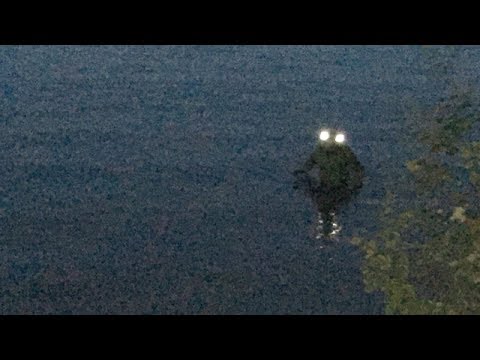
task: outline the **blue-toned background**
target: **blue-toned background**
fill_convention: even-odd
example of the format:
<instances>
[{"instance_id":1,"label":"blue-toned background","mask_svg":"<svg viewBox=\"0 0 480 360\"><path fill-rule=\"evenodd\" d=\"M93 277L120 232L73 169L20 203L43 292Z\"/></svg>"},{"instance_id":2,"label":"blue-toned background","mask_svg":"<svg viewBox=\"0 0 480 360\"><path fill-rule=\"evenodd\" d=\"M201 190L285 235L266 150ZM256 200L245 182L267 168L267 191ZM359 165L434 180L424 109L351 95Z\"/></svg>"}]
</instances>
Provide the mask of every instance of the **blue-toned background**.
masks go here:
<instances>
[{"instance_id":1,"label":"blue-toned background","mask_svg":"<svg viewBox=\"0 0 480 360\"><path fill-rule=\"evenodd\" d=\"M393 184L410 152L402 141L410 131L406 121L413 106L430 104L443 95L446 75L478 85L480 47L455 48L445 75L441 60L452 55L448 48L436 49L438 56L432 58L429 48L390 46L98 46L0 46L0 313L130 313L353 314L380 313L384 309L381 295L364 293L360 270L361 256L349 242L351 235L373 232L385 188ZM291 172L304 161L316 143L316 131L324 125L344 129L352 147L366 169L368 178L360 195L338 215L343 228L341 244L333 251L323 252L313 238L315 210L307 197L293 190Z\"/></svg>"}]
</instances>

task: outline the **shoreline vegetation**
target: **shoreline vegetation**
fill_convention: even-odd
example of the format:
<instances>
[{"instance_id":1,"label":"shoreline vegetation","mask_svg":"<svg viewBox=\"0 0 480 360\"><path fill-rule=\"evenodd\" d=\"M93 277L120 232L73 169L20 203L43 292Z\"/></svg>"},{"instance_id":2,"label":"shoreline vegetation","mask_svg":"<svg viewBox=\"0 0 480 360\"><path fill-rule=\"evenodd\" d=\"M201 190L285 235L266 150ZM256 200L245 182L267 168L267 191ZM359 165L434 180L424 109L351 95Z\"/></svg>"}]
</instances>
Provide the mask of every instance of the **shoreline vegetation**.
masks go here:
<instances>
[{"instance_id":1,"label":"shoreline vegetation","mask_svg":"<svg viewBox=\"0 0 480 360\"><path fill-rule=\"evenodd\" d=\"M451 85L449 95L432 107L413 113L417 130L409 142L424 147L423 156L407 161L404 167L406 175L385 197L382 211L379 217L381 225L379 231L370 237L353 237L351 242L360 248L364 258L362 270L366 292L381 292L385 296L385 314L420 315L446 314L453 315L480 314L480 213L477 201L480 191L480 141L473 141L470 135L478 130L480 119L480 102L476 93L471 89ZM404 191L414 195L414 202L402 203L398 194Z\"/></svg>"}]
</instances>

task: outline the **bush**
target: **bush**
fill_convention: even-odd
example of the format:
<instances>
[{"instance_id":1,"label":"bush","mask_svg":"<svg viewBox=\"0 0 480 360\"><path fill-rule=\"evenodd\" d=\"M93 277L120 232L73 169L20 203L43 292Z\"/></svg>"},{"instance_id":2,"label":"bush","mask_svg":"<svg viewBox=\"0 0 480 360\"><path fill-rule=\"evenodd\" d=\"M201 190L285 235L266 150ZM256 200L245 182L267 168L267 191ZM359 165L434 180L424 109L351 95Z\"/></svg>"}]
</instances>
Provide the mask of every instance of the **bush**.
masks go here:
<instances>
[{"instance_id":1,"label":"bush","mask_svg":"<svg viewBox=\"0 0 480 360\"><path fill-rule=\"evenodd\" d=\"M369 239L355 238L351 241L360 247L364 255L363 275L367 291L382 291L386 296L386 314L480 314L480 215L475 203L480 191L480 142L466 140L465 136L479 121L477 104L472 93L468 92L454 95L442 101L424 117L424 128L417 136L427 149L421 158L410 160L405 164L409 179L414 183L415 202L405 205L400 203L394 193L390 192L384 202L381 230Z\"/></svg>"}]
</instances>

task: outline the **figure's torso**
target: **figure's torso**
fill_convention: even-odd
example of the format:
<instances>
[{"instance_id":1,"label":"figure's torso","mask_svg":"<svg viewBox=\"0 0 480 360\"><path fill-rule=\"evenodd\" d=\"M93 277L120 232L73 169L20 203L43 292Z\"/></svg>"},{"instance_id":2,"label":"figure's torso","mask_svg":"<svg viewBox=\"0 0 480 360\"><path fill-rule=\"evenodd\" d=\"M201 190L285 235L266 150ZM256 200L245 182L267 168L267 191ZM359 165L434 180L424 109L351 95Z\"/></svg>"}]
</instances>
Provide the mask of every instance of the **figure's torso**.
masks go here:
<instances>
[{"instance_id":1,"label":"figure's torso","mask_svg":"<svg viewBox=\"0 0 480 360\"><path fill-rule=\"evenodd\" d=\"M351 150L345 146L326 146L318 145L311 157L309 161L311 167L318 171L318 176L321 186L334 189L353 189L357 188L361 185L363 177L363 168Z\"/></svg>"}]
</instances>

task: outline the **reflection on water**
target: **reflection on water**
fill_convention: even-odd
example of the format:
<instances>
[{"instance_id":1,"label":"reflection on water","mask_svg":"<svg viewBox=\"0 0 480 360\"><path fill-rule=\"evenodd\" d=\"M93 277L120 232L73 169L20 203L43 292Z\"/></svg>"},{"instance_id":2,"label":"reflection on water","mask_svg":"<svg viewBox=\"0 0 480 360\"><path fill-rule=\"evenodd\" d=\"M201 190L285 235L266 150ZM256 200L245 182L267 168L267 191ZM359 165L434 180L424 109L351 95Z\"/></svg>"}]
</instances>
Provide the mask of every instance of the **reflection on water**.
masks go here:
<instances>
[{"instance_id":1,"label":"reflection on water","mask_svg":"<svg viewBox=\"0 0 480 360\"><path fill-rule=\"evenodd\" d=\"M350 200L354 194L358 192L362 186L364 174L364 169L351 149L346 144L333 142L321 138L315 149L302 167L294 172L296 179L294 187L303 191L311 198L315 205L318 213L318 217L315 235L315 238L319 240L328 240L330 243L338 241L338 236L342 228L336 215L340 206ZM325 244L321 244L322 249Z\"/></svg>"},{"instance_id":2,"label":"reflection on water","mask_svg":"<svg viewBox=\"0 0 480 360\"><path fill-rule=\"evenodd\" d=\"M321 239L326 236L333 240L338 240L337 235L341 232L342 226L338 222L336 215L334 211L326 213L318 213L318 221L315 234L315 239Z\"/></svg>"}]
</instances>

